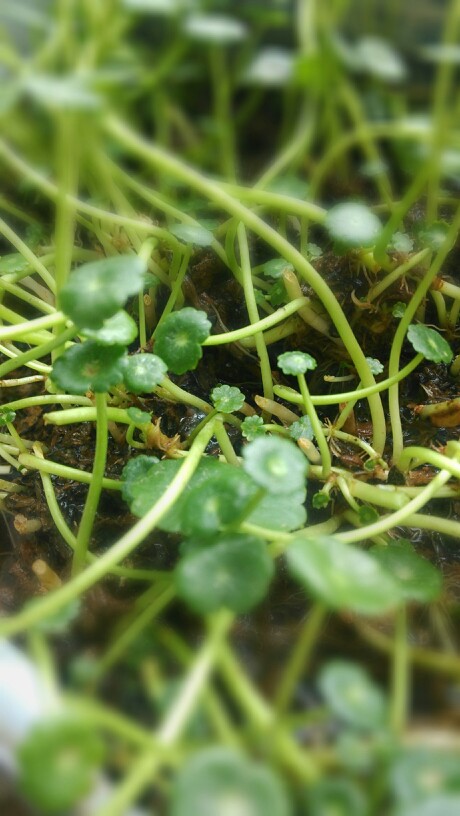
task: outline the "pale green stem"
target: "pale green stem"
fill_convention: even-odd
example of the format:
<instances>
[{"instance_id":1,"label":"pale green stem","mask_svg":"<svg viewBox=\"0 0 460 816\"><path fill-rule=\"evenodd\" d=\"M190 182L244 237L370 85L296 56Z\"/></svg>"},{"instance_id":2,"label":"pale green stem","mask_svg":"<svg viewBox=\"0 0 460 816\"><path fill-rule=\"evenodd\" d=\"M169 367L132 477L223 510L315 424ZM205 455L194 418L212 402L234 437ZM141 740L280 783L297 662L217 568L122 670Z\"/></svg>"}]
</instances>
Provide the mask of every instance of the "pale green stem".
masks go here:
<instances>
[{"instance_id":1,"label":"pale green stem","mask_svg":"<svg viewBox=\"0 0 460 816\"><path fill-rule=\"evenodd\" d=\"M300 678L306 674L309 660L314 646L317 641L328 610L321 603L316 603L308 612L308 616L302 627L293 649L290 654L275 695L275 709L279 717L288 707Z\"/></svg>"},{"instance_id":2,"label":"pale green stem","mask_svg":"<svg viewBox=\"0 0 460 816\"><path fill-rule=\"evenodd\" d=\"M393 659L391 710L390 718L393 731L399 738L404 733L407 720L410 684L409 659L407 616L407 609L403 606L396 611Z\"/></svg>"}]
</instances>

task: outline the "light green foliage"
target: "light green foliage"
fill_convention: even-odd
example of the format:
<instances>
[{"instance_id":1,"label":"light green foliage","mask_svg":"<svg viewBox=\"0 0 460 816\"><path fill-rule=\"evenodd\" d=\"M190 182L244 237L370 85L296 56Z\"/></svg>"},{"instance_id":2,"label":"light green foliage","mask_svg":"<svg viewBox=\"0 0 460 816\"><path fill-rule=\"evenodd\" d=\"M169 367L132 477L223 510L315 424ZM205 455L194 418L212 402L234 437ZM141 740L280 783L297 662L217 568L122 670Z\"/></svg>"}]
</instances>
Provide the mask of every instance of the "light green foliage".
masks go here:
<instances>
[{"instance_id":1,"label":"light green foliage","mask_svg":"<svg viewBox=\"0 0 460 816\"><path fill-rule=\"evenodd\" d=\"M13 410L9 409L4 409L0 408L0 426L4 426L10 423L14 422L15 418L16 418L16 414Z\"/></svg>"},{"instance_id":2,"label":"light green foliage","mask_svg":"<svg viewBox=\"0 0 460 816\"><path fill-rule=\"evenodd\" d=\"M428 561L417 554L411 542L404 539L390 541L386 547L377 545L372 548L371 553L392 575L399 584L400 590L406 601L417 601L421 603L428 603L435 600L439 597L442 587L442 576L438 569Z\"/></svg>"},{"instance_id":3,"label":"light green foliage","mask_svg":"<svg viewBox=\"0 0 460 816\"><path fill-rule=\"evenodd\" d=\"M91 390L100 393L106 392L112 387L122 382L124 373L124 360L125 350L123 346L113 345L109 346L100 344L95 341L89 340L82 344L76 344L67 349L62 356L57 359L53 367L51 378L58 388L67 392L82 395Z\"/></svg>"},{"instance_id":4,"label":"light green foliage","mask_svg":"<svg viewBox=\"0 0 460 816\"><path fill-rule=\"evenodd\" d=\"M313 430L310 419L307 415L303 415L297 420L292 423L289 428L289 434L292 439L296 440L303 438L311 441L314 436Z\"/></svg>"},{"instance_id":5,"label":"light green foliage","mask_svg":"<svg viewBox=\"0 0 460 816\"><path fill-rule=\"evenodd\" d=\"M236 613L245 613L262 600L266 593L274 571L273 562L268 552L266 544L258 538L237 533L227 533L216 538L210 546L185 555L180 561L175 571L176 588L179 596L195 611L202 614L208 614L221 608L226 608Z\"/></svg>"},{"instance_id":6,"label":"light green foliage","mask_svg":"<svg viewBox=\"0 0 460 816\"><path fill-rule=\"evenodd\" d=\"M86 329L100 329L106 320L116 314L130 296L138 293L142 288L144 280L145 264L140 258L134 255L119 255L88 263L72 272L68 281L62 289L60 295L60 307L79 328Z\"/></svg>"},{"instance_id":7,"label":"light green foliage","mask_svg":"<svg viewBox=\"0 0 460 816\"><path fill-rule=\"evenodd\" d=\"M217 411L225 413L232 413L241 409L246 398L239 388L227 385L221 385L215 387L211 392L211 400Z\"/></svg>"},{"instance_id":8,"label":"light green foliage","mask_svg":"<svg viewBox=\"0 0 460 816\"><path fill-rule=\"evenodd\" d=\"M95 340L101 344L111 345L114 344L127 346L135 340L138 334L137 326L132 317L127 314L124 310L120 310L112 316L106 319L100 328L96 329L85 328L83 332L86 338Z\"/></svg>"},{"instance_id":9,"label":"light green foliage","mask_svg":"<svg viewBox=\"0 0 460 816\"><path fill-rule=\"evenodd\" d=\"M264 437L256 439L243 449L243 465L246 471L254 480L258 484L272 494L288 494L304 487L308 466L307 460L299 450L290 441L271 437Z\"/></svg>"},{"instance_id":10,"label":"light green foliage","mask_svg":"<svg viewBox=\"0 0 460 816\"><path fill-rule=\"evenodd\" d=\"M283 786L275 773L269 768L254 762L243 755L227 748L217 747L210 747L195 754L182 768L174 783L172 793L171 816L190 816L194 814L202 816L252 816L291 816L291 810Z\"/></svg>"},{"instance_id":11,"label":"light green foliage","mask_svg":"<svg viewBox=\"0 0 460 816\"><path fill-rule=\"evenodd\" d=\"M369 615L381 614L397 606L402 601L402 595L397 582L372 556L333 537L320 536L316 538L294 538L287 551L286 555L289 569L294 578L302 584L307 591L334 609L347 609L354 612Z\"/></svg>"},{"instance_id":12,"label":"light green foliage","mask_svg":"<svg viewBox=\"0 0 460 816\"><path fill-rule=\"evenodd\" d=\"M293 271L294 267L289 263L282 258L274 258L264 263L261 267L261 272L266 276L274 279L278 279L282 278L283 272L286 270Z\"/></svg>"},{"instance_id":13,"label":"light green foliage","mask_svg":"<svg viewBox=\"0 0 460 816\"><path fill-rule=\"evenodd\" d=\"M449 230L449 225L443 221L437 221L422 227L418 233L418 237L423 246L430 248L434 251L438 251L443 245Z\"/></svg>"},{"instance_id":14,"label":"light green foliage","mask_svg":"<svg viewBox=\"0 0 460 816\"><path fill-rule=\"evenodd\" d=\"M409 813L414 816L422 813L427 816L454 816L454 805L460 805L460 774L459 770L460 752L445 747L434 751L427 746L404 748L398 752L390 772L390 787L404 814Z\"/></svg>"},{"instance_id":15,"label":"light green foliage","mask_svg":"<svg viewBox=\"0 0 460 816\"><path fill-rule=\"evenodd\" d=\"M21 789L40 810L48 814L58 814L71 808L86 794L90 792L97 769L103 761L105 752L103 742L93 727L86 723L70 719L51 719L36 725L29 733L18 750L19 772L19 784Z\"/></svg>"},{"instance_id":16,"label":"light green foliage","mask_svg":"<svg viewBox=\"0 0 460 816\"><path fill-rule=\"evenodd\" d=\"M263 418L257 415L252 415L254 416L245 417L241 425L241 430L242 434L248 441L252 441L259 436L264 436L266 432L264 428L264 423Z\"/></svg>"},{"instance_id":17,"label":"light green foliage","mask_svg":"<svg viewBox=\"0 0 460 816\"><path fill-rule=\"evenodd\" d=\"M155 341L155 353L161 357L172 372L176 374L181 374L196 367L202 356L202 350L201 345L209 335L211 326L205 312L190 307L186 307L181 310L168 315L158 328Z\"/></svg>"},{"instance_id":18,"label":"light green foliage","mask_svg":"<svg viewBox=\"0 0 460 816\"><path fill-rule=\"evenodd\" d=\"M182 242L202 247L210 246L214 239L214 237L211 231L201 226L197 226L183 223L181 224L177 224L170 227L170 232Z\"/></svg>"},{"instance_id":19,"label":"light green foliage","mask_svg":"<svg viewBox=\"0 0 460 816\"><path fill-rule=\"evenodd\" d=\"M285 352L278 357L278 366L286 375L294 375L305 374L307 370L313 370L316 368L317 364L316 360L309 354L299 351L294 351L290 352Z\"/></svg>"},{"instance_id":20,"label":"light green foliage","mask_svg":"<svg viewBox=\"0 0 460 816\"><path fill-rule=\"evenodd\" d=\"M308 816L366 816L368 812L366 800L359 786L349 778L337 776L331 777L325 776L309 790L306 796L308 811Z\"/></svg>"},{"instance_id":21,"label":"light green foliage","mask_svg":"<svg viewBox=\"0 0 460 816\"><path fill-rule=\"evenodd\" d=\"M453 355L452 349L447 342L437 331L422 324L411 324L408 329L407 336L412 345L416 351L423 354L426 359L438 363L448 364L452 361Z\"/></svg>"},{"instance_id":22,"label":"light green foliage","mask_svg":"<svg viewBox=\"0 0 460 816\"><path fill-rule=\"evenodd\" d=\"M166 365L161 358L156 355L148 353L141 353L125 358L124 363L123 378L127 390L135 394L148 393L152 393L156 386L160 384L166 373L167 369Z\"/></svg>"},{"instance_id":23,"label":"light green foliage","mask_svg":"<svg viewBox=\"0 0 460 816\"><path fill-rule=\"evenodd\" d=\"M138 408L133 406L126 410L128 415L133 423L137 425L145 425L151 421L151 417L149 413L145 412ZM151 461L150 464L154 464ZM150 456L146 458L151 458Z\"/></svg>"},{"instance_id":24,"label":"light green foliage","mask_svg":"<svg viewBox=\"0 0 460 816\"><path fill-rule=\"evenodd\" d=\"M385 368L379 360L374 358L366 357L366 361L373 375L378 375L382 373Z\"/></svg>"},{"instance_id":25,"label":"light green foliage","mask_svg":"<svg viewBox=\"0 0 460 816\"><path fill-rule=\"evenodd\" d=\"M188 535L194 535L211 536L220 530L236 522L244 512L254 494L253 486L250 480L242 478L238 469L223 466L194 488L189 491L182 510L182 529Z\"/></svg>"},{"instance_id":26,"label":"light green foliage","mask_svg":"<svg viewBox=\"0 0 460 816\"><path fill-rule=\"evenodd\" d=\"M373 683L364 669L356 664L343 660L335 660L330 662L321 670L318 680L318 687L332 713L342 721L348 725L361 730L372 730L379 729L385 726L388 714L386 700L380 688Z\"/></svg>"},{"instance_id":27,"label":"light green foliage","mask_svg":"<svg viewBox=\"0 0 460 816\"><path fill-rule=\"evenodd\" d=\"M378 217L364 204L349 202L336 205L328 211L325 221L325 227L330 236L341 250L346 250L356 248L365 248L373 246L378 240L382 227Z\"/></svg>"}]
</instances>

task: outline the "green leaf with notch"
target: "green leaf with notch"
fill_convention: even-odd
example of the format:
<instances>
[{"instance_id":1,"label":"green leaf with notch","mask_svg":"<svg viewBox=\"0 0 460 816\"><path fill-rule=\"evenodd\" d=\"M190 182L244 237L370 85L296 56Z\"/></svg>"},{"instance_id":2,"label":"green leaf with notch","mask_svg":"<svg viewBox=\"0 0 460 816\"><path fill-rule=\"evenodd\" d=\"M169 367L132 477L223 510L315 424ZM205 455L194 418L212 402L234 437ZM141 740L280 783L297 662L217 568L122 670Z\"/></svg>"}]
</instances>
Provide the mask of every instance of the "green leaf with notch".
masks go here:
<instances>
[{"instance_id":1,"label":"green leaf with notch","mask_svg":"<svg viewBox=\"0 0 460 816\"><path fill-rule=\"evenodd\" d=\"M134 255L119 255L85 264L72 272L67 282L62 289L60 295L60 307L80 329L100 329L106 320L117 313L129 297L140 292L143 286L146 266L142 259Z\"/></svg>"},{"instance_id":2,"label":"green leaf with notch","mask_svg":"<svg viewBox=\"0 0 460 816\"><path fill-rule=\"evenodd\" d=\"M181 374L194 369L203 355L201 345L209 335L211 328L211 324L207 317L205 312L190 307L186 307L181 310L168 315L158 328L155 341L155 353L161 357L172 372L176 374Z\"/></svg>"},{"instance_id":3,"label":"green leaf with notch","mask_svg":"<svg viewBox=\"0 0 460 816\"><path fill-rule=\"evenodd\" d=\"M151 415L134 406L127 409L127 413L130 420L136 425L145 425L151 422ZM146 458L151 458L150 456ZM153 464L153 462L150 463Z\"/></svg>"},{"instance_id":4,"label":"green leaf with notch","mask_svg":"<svg viewBox=\"0 0 460 816\"><path fill-rule=\"evenodd\" d=\"M227 385L221 385L215 387L211 392L211 400L217 411L225 413L232 413L241 409L245 401L245 397L239 388Z\"/></svg>"},{"instance_id":5,"label":"green leaf with notch","mask_svg":"<svg viewBox=\"0 0 460 816\"><path fill-rule=\"evenodd\" d=\"M213 232L203 227L182 223L170 226L170 232L183 243L190 244L202 247L210 246L214 240Z\"/></svg>"},{"instance_id":6,"label":"green leaf with notch","mask_svg":"<svg viewBox=\"0 0 460 816\"><path fill-rule=\"evenodd\" d=\"M301 351L292 351L290 352L286 352L278 356L277 362L278 366L283 372L284 374L297 376L295 375L305 374L307 370L313 370L316 368L317 364L316 360L309 354Z\"/></svg>"},{"instance_id":7,"label":"green leaf with notch","mask_svg":"<svg viewBox=\"0 0 460 816\"><path fill-rule=\"evenodd\" d=\"M176 588L179 596L197 613L208 614L221 608L227 608L238 614L247 612L263 599L267 592L274 570L273 561L268 552L266 543L259 539L248 535L235 533L221 535L212 546L182 558L175 571Z\"/></svg>"},{"instance_id":8,"label":"green leaf with notch","mask_svg":"<svg viewBox=\"0 0 460 816\"><path fill-rule=\"evenodd\" d=\"M224 528L236 522L244 513L254 495L254 486L250 479L242 479L240 469L226 466L195 487L191 489L186 498L182 510L182 530L188 535L212 536Z\"/></svg>"},{"instance_id":9,"label":"green leaf with notch","mask_svg":"<svg viewBox=\"0 0 460 816\"><path fill-rule=\"evenodd\" d=\"M425 359L438 363L449 364L452 360L453 356L453 352L450 346L447 342L437 331L422 324L412 324L408 327L407 336L413 347L416 351L424 355Z\"/></svg>"},{"instance_id":10,"label":"green leaf with notch","mask_svg":"<svg viewBox=\"0 0 460 816\"><path fill-rule=\"evenodd\" d=\"M380 688L373 683L363 668L351 662L343 660L335 660L328 663L320 673L318 681L319 688L330 710L341 720L347 724L358 729L373 730L382 728L385 724L388 712L386 700Z\"/></svg>"},{"instance_id":11,"label":"green leaf with notch","mask_svg":"<svg viewBox=\"0 0 460 816\"><path fill-rule=\"evenodd\" d=\"M106 346L91 340L88 340L81 344L76 344L67 349L56 361L51 372L51 378L58 388L71 393L82 395L91 390L97 393L103 393L123 381L124 363L125 350L123 346Z\"/></svg>"},{"instance_id":12,"label":"green leaf with notch","mask_svg":"<svg viewBox=\"0 0 460 816\"><path fill-rule=\"evenodd\" d=\"M279 495L291 493L304 487L308 468L308 464L306 458L292 442L274 437L265 437L256 439L243 448L243 467L256 483L274 495Z\"/></svg>"},{"instance_id":13,"label":"green leaf with notch","mask_svg":"<svg viewBox=\"0 0 460 816\"><path fill-rule=\"evenodd\" d=\"M148 393L152 393L156 387L163 380L167 370L167 366L161 358L156 355L149 353L142 353L125 357L124 363L123 378L127 390L135 394Z\"/></svg>"},{"instance_id":14,"label":"green leaf with notch","mask_svg":"<svg viewBox=\"0 0 460 816\"><path fill-rule=\"evenodd\" d=\"M241 430L242 434L248 441L252 441L256 438L265 435L266 431L264 427L264 422L263 418L257 415L252 415L244 419L241 425Z\"/></svg>"},{"instance_id":15,"label":"green leaf with notch","mask_svg":"<svg viewBox=\"0 0 460 816\"><path fill-rule=\"evenodd\" d=\"M138 334L137 325L131 316L125 311L121 309L112 316L106 319L100 328L96 329L85 328L82 333L89 339L95 340L99 343L109 345L114 344L127 346L135 340Z\"/></svg>"},{"instance_id":16,"label":"green leaf with notch","mask_svg":"<svg viewBox=\"0 0 460 816\"><path fill-rule=\"evenodd\" d=\"M315 538L294 538L286 553L288 568L292 575L309 592L333 609L347 610L366 615L377 615L388 611L401 603L403 597L398 583L372 556L333 537L321 536Z\"/></svg>"},{"instance_id":17,"label":"green leaf with notch","mask_svg":"<svg viewBox=\"0 0 460 816\"><path fill-rule=\"evenodd\" d=\"M438 598L442 589L442 574L434 565L416 553L410 541L403 539L390 541L387 546L376 545L369 551L376 558L398 583L402 594L405 600L423 603L430 603Z\"/></svg>"},{"instance_id":18,"label":"green leaf with notch","mask_svg":"<svg viewBox=\"0 0 460 816\"><path fill-rule=\"evenodd\" d=\"M274 279L282 279L283 272L286 270L293 271L294 269L293 265L282 258L275 258L264 263L260 268L260 270L264 276L270 277Z\"/></svg>"},{"instance_id":19,"label":"green leaf with notch","mask_svg":"<svg viewBox=\"0 0 460 816\"><path fill-rule=\"evenodd\" d=\"M297 440L301 439L313 440L314 434L310 419L307 415L303 415L297 420L292 423L289 428L289 434L292 439Z\"/></svg>"}]
</instances>

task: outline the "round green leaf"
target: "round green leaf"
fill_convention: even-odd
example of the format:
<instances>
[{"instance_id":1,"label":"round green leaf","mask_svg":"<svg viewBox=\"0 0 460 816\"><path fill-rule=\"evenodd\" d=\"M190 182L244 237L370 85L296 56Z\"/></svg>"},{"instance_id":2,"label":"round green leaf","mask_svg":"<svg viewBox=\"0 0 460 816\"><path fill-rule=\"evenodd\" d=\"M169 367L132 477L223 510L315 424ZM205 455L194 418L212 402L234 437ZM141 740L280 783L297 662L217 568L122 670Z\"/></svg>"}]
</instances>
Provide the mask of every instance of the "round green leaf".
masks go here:
<instances>
[{"instance_id":1,"label":"round green leaf","mask_svg":"<svg viewBox=\"0 0 460 816\"><path fill-rule=\"evenodd\" d=\"M243 755L222 747L210 747L194 754L181 769L173 784L171 803L170 816L290 816L291 810L284 788L276 775L268 768L253 762Z\"/></svg>"},{"instance_id":2,"label":"round green leaf","mask_svg":"<svg viewBox=\"0 0 460 816\"><path fill-rule=\"evenodd\" d=\"M290 425L289 430L289 434L292 439L297 440L302 438L311 441L314 436L313 430L310 419L307 415L303 415L299 420L295 421Z\"/></svg>"},{"instance_id":3,"label":"round green leaf","mask_svg":"<svg viewBox=\"0 0 460 816\"><path fill-rule=\"evenodd\" d=\"M324 224L331 238L343 249L349 249L373 246L379 237L382 227L380 222L376 215L364 205L359 203L342 203L333 207L327 214Z\"/></svg>"},{"instance_id":4,"label":"round green leaf","mask_svg":"<svg viewBox=\"0 0 460 816\"><path fill-rule=\"evenodd\" d=\"M398 231L393 234L390 242L389 247L394 250L398 252L404 253L408 253L412 251L414 246L414 243L410 236L404 233Z\"/></svg>"},{"instance_id":5,"label":"round green leaf","mask_svg":"<svg viewBox=\"0 0 460 816\"><path fill-rule=\"evenodd\" d=\"M221 385L214 388L211 392L211 399L213 404L217 411L225 413L231 413L240 410L244 404L245 398L244 394L237 387L226 385Z\"/></svg>"},{"instance_id":6,"label":"round green leaf","mask_svg":"<svg viewBox=\"0 0 460 816\"><path fill-rule=\"evenodd\" d=\"M4 426L15 421L16 415L15 411L8 409L4 408L0 408L0 426Z\"/></svg>"},{"instance_id":7,"label":"round green leaf","mask_svg":"<svg viewBox=\"0 0 460 816\"><path fill-rule=\"evenodd\" d=\"M421 603L428 603L438 598L442 589L442 576L439 570L428 561L417 554L409 541L402 539L396 541L392 541L385 547L377 545L370 550L372 554L394 578L398 583L403 597L408 601L417 601Z\"/></svg>"},{"instance_id":8,"label":"round green leaf","mask_svg":"<svg viewBox=\"0 0 460 816\"><path fill-rule=\"evenodd\" d=\"M142 288L144 280L145 262L136 255L120 255L88 263L73 271L60 294L60 307L76 325L83 329L97 329L103 327L104 321L117 313L129 297L139 292Z\"/></svg>"},{"instance_id":9,"label":"round green leaf","mask_svg":"<svg viewBox=\"0 0 460 816\"><path fill-rule=\"evenodd\" d=\"M371 730L378 729L384 725L387 715L387 705L382 691L371 681L366 672L359 666L351 662L340 660L336 660L327 664L322 670L319 676L318 683L319 688L329 708L339 719L348 724L359 729Z\"/></svg>"},{"instance_id":10,"label":"round green leaf","mask_svg":"<svg viewBox=\"0 0 460 816\"><path fill-rule=\"evenodd\" d=\"M180 223L170 227L170 232L181 241L186 244L190 244L202 247L210 246L214 242L214 237L211 231L202 227L189 224Z\"/></svg>"},{"instance_id":11,"label":"round green leaf","mask_svg":"<svg viewBox=\"0 0 460 816\"><path fill-rule=\"evenodd\" d=\"M243 79L246 83L270 87L280 87L286 85L291 80L293 73L295 56L294 52L281 47L268 46L261 49L254 57L244 73Z\"/></svg>"},{"instance_id":12,"label":"round green leaf","mask_svg":"<svg viewBox=\"0 0 460 816\"><path fill-rule=\"evenodd\" d=\"M196 367L202 356L201 344L210 334L211 324L207 317L205 312L197 310L191 307L187 307L168 315L158 328L155 343L155 351L164 361L169 369L176 374L181 374Z\"/></svg>"},{"instance_id":13,"label":"round green leaf","mask_svg":"<svg viewBox=\"0 0 460 816\"><path fill-rule=\"evenodd\" d=\"M403 809L396 812L396 816L457 816L460 812L460 795L440 794L428 798L424 801L408 806Z\"/></svg>"},{"instance_id":14,"label":"round green leaf","mask_svg":"<svg viewBox=\"0 0 460 816\"><path fill-rule=\"evenodd\" d=\"M378 375L382 373L384 369L383 365L377 358L365 357L366 361L370 370L373 375Z\"/></svg>"},{"instance_id":15,"label":"round green leaf","mask_svg":"<svg viewBox=\"0 0 460 816\"><path fill-rule=\"evenodd\" d=\"M246 520L250 523L269 529L286 532L299 529L304 526L307 518L306 511L304 505L306 497L306 489L303 487L288 493L278 494L268 493L264 496L257 506L251 513Z\"/></svg>"},{"instance_id":16,"label":"round green leaf","mask_svg":"<svg viewBox=\"0 0 460 816\"><path fill-rule=\"evenodd\" d=\"M449 225L443 221L436 221L431 224L425 226L419 230L418 236L423 245L431 249L436 252L443 246L449 231Z\"/></svg>"},{"instance_id":17,"label":"round green leaf","mask_svg":"<svg viewBox=\"0 0 460 816\"><path fill-rule=\"evenodd\" d=\"M103 102L102 97L94 92L88 85L84 77L79 76L76 72L67 76L39 74L30 74L24 84L25 91L33 98L48 108L64 110L100 110Z\"/></svg>"},{"instance_id":18,"label":"round green leaf","mask_svg":"<svg viewBox=\"0 0 460 816\"><path fill-rule=\"evenodd\" d=\"M216 43L222 45L238 42L245 38L248 32L246 25L241 21L235 18L219 14L193 14L188 17L184 26L184 30L187 35L192 38L203 42Z\"/></svg>"},{"instance_id":19,"label":"round green leaf","mask_svg":"<svg viewBox=\"0 0 460 816\"><path fill-rule=\"evenodd\" d=\"M263 418L257 415L252 415L244 419L241 425L241 430L242 434L249 442L260 436L264 436L266 432L264 426L264 422Z\"/></svg>"},{"instance_id":20,"label":"round green leaf","mask_svg":"<svg viewBox=\"0 0 460 816\"><path fill-rule=\"evenodd\" d=\"M98 343L108 345L115 344L127 346L135 340L138 334L137 324L124 310L120 310L111 317L105 320L101 327L97 329L92 329L86 328L83 332L85 336L89 339L97 340Z\"/></svg>"},{"instance_id":21,"label":"round green leaf","mask_svg":"<svg viewBox=\"0 0 460 816\"><path fill-rule=\"evenodd\" d=\"M266 276L271 278L276 279L282 278L283 272L286 270L292 271L295 269L292 265L282 258L276 258L266 262L260 267L260 271Z\"/></svg>"},{"instance_id":22,"label":"round green leaf","mask_svg":"<svg viewBox=\"0 0 460 816\"><path fill-rule=\"evenodd\" d=\"M128 417L134 424L139 426L147 424L151 422L151 415L132 405L127 411Z\"/></svg>"},{"instance_id":23,"label":"round green leaf","mask_svg":"<svg viewBox=\"0 0 460 816\"><path fill-rule=\"evenodd\" d=\"M290 572L306 589L332 608L352 611L367 615L381 614L396 606L402 599L401 592L398 584L372 556L333 537L323 536L315 538L294 538L287 551L286 556Z\"/></svg>"},{"instance_id":24,"label":"round green leaf","mask_svg":"<svg viewBox=\"0 0 460 816\"><path fill-rule=\"evenodd\" d=\"M298 375L306 373L307 370L313 370L316 368L317 364L316 360L309 354L301 351L293 351L289 352L286 352L278 356L277 365L286 375Z\"/></svg>"},{"instance_id":25,"label":"round green leaf","mask_svg":"<svg viewBox=\"0 0 460 816\"><path fill-rule=\"evenodd\" d=\"M238 468L224 467L218 472L209 477L190 491L185 500L182 511L182 529L188 535L198 535L207 536L214 535L223 528L235 522L244 512L254 494L254 488L250 480L241 479L241 474Z\"/></svg>"},{"instance_id":26,"label":"round green leaf","mask_svg":"<svg viewBox=\"0 0 460 816\"><path fill-rule=\"evenodd\" d=\"M308 467L307 461L303 454L290 441L273 437L256 438L243 449L244 470L253 478L256 483L273 494L287 494L304 486Z\"/></svg>"},{"instance_id":27,"label":"round green leaf","mask_svg":"<svg viewBox=\"0 0 460 816\"><path fill-rule=\"evenodd\" d=\"M407 306L406 304L400 301L398 301L394 306L392 310L392 316L399 319L403 317L405 313Z\"/></svg>"},{"instance_id":28,"label":"round green leaf","mask_svg":"<svg viewBox=\"0 0 460 816\"><path fill-rule=\"evenodd\" d=\"M62 356L56 360L51 373L51 378L58 388L71 393L84 395L89 389L100 394L123 381L125 348L115 345L110 346L102 345L90 339L81 344L76 344L67 349Z\"/></svg>"},{"instance_id":29,"label":"round green leaf","mask_svg":"<svg viewBox=\"0 0 460 816\"><path fill-rule=\"evenodd\" d=\"M411 806L410 812L416 813L415 806L420 807L426 801L438 800L439 797L450 796L460 803L460 752L438 749L434 750L426 747L411 747L400 752L396 757L390 772L389 785L398 803L404 807L403 812L405 816L407 807ZM435 811L434 809L427 812L440 816L446 814L443 809Z\"/></svg>"},{"instance_id":30,"label":"round green leaf","mask_svg":"<svg viewBox=\"0 0 460 816\"><path fill-rule=\"evenodd\" d=\"M167 370L166 365L161 358L153 354L147 353L141 353L125 358L124 363L123 379L127 390L135 394L148 393L152 393L157 385L163 380Z\"/></svg>"},{"instance_id":31,"label":"round green leaf","mask_svg":"<svg viewBox=\"0 0 460 816\"><path fill-rule=\"evenodd\" d=\"M224 606L237 614L246 612L262 600L266 593L274 571L273 562L263 541L254 537L237 533L220 536L212 546L182 558L175 571L177 594L195 611L202 614L208 614Z\"/></svg>"},{"instance_id":32,"label":"round green leaf","mask_svg":"<svg viewBox=\"0 0 460 816\"><path fill-rule=\"evenodd\" d=\"M80 721L65 719L56 719L40 723L33 728L19 748L17 757L19 765L19 784L21 789L32 802L42 811L47 814L61 813L73 807L84 795L89 793L95 780L95 774L104 757L104 745L92 726Z\"/></svg>"},{"instance_id":33,"label":"round green leaf","mask_svg":"<svg viewBox=\"0 0 460 816\"><path fill-rule=\"evenodd\" d=\"M326 778L322 779L309 790L307 795L308 811L308 816L364 816L368 813L366 801L361 790L352 780L345 778Z\"/></svg>"},{"instance_id":34,"label":"round green leaf","mask_svg":"<svg viewBox=\"0 0 460 816\"><path fill-rule=\"evenodd\" d=\"M392 83L396 83L402 81L406 74L406 68L400 56L390 43L378 37L370 36L366 36L361 39L356 46L356 56L361 70L382 81Z\"/></svg>"},{"instance_id":35,"label":"round green leaf","mask_svg":"<svg viewBox=\"0 0 460 816\"><path fill-rule=\"evenodd\" d=\"M452 361L453 355L452 349L447 342L437 331L422 324L412 324L408 327L407 336L413 347L416 351L423 354L426 359L434 362L448 364Z\"/></svg>"},{"instance_id":36,"label":"round green leaf","mask_svg":"<svg viewBox=\"0 0 460 816\"><path fill-rule=\"evenodd\" d=\"M20 272L24 271L30 267L30 263L23 256L18 253L13 253L11 254L7 254L0 258L0 275L20 273Z\"/></svg>"},{"instance_id":37,"label":"round green leaf","mask_svg":"<svg viewBox=\"0 0 460 816\"><path fill-rule=\"evenodd\" d=\"M153 467L160 461L157 457L141 454L129 460L122 470L122 494L123 498L126 502L131 503L137 495L135 491L133 493L132 489L147 476Z\"/></svg>"}]
</instances>

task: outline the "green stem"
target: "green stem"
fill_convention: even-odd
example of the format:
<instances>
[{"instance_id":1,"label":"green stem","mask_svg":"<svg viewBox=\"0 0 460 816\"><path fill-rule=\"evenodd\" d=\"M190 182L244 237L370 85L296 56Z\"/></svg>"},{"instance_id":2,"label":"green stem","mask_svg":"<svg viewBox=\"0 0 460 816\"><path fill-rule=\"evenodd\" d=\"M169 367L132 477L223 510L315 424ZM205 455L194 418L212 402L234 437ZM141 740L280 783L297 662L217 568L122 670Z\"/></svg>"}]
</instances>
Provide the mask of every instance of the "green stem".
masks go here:
<instances>
[{"instance_id":1,"label":"green stem","mask_svg":"<svg viewBox=\"0 0 460 816\"><path fill-rule=\"evenodd\" d=\"M49 354L55 349L73 338L78 332L77 326L72 325L66 329L58 336L49 341L22 353L18 353L14 358L0 365L0 379L10 372L19 368L32 360L36 361Z\"/></svg>"},{"instance_id":2,"label":"green stem","mask_svg":"<svg viewBox=\"0 0 460 816\"><path fill-rule=\"evenodd\" d=\"M409 660L407 614L406 606L401 606L396 613L396 621L394 641L393 662L393 668L391 706L391 714L390 718L393 731L397 736L401 736L405 730L408 712L408 706L410 682L409 671Z\"/></svg>"},{"instance_id":3,"label":"green stem","mask_svg":"<svg viewBox=\"0 0 460 816\"><path fill-rule=\"evenodd\" d=\"M308 298L303 296L293 300L266 317L258 320L239 329L210 336L201 344L204 346L214 346L236 342L255 335L275 326L286 318L298 311L309 302Z\"/></svg>"},{"instance_id":4,"label":"green stem","mask_svg":"<svg viewBox=\"0 0 460 816\"><path fill-rule=\"evenodd\" d=\"M328 444L321 424L313 404L311 398L304 373L297 376L299 385L305 410L310 420L317 444L321 453L322 463L322 478L327 479L330 473L332 462Z\"/></svg>"},{"instance_id":5,"label":"green stem","mask_svg":"<svg viewBox=\"0 0 460 816\"><path fill-rule=\"evenodd\" d=\"M190 480L198 465L205 449L214 432L213 424L205 427L195 442L176 475L160 498L144 516L102 556L93 564L57 590L31 602L18 614L8 619L0 619L0 636L6 636L16 634L55 614L69 603L80 596L101 579L133 551L155 527L165 514L172 506Z\"/></svg>"},{"instance_id":6,"label":"green stem","mask_svg":"<svg viewBox=\"0 0 460 816\"><path fill-rule=\"evenodd\" d=\"M92 476L77 536L72 565L72 576L77 575L84 567L89 544L99 502L107 459L108 441L108 427L106 394L96 393L96 441Z\"/></svg>"},{"instance_id":7,"label":"green stem","mask_svg":"<svg viewBox=\"0 0 460 816\"><path fill-rule=\"evenodd\" d=\"M282 675L275 697L275 709L279 717L286 710L292 698L300 678L305 675L312 650L317 640L328 610L321 603L316 603L309 612L307 619L303 625Z\"/></svg>"},{"instance_id":8,"label":"green stem","mask_svg":"<svg viewBox=\"0 0 460 816\"><path fill-rule=\"evenodd\" d=\"M322 277L304 257L286 240L258 216L232 197L216 183L160 148L145 141L114 116L108 116L105 122L106 129L128 150L141 157L149 163L159 167L202 193L241 221L281 254L287 261L292 263L304 280L312 287L330 315L348 351L360 378L366 387L376 385L364 355L340 305L329 287ZM369 396L369 402L374 432L374 447L381 455L385 442L385 418L380 397L375 393Z\"/></svg>"},{"instance_id":9,"label":"green stem","mask_svg":"<svg viewBox=\"0 0 460 816\"><path fill-rule=\"evenodd\" d=\"M93 474L71 467L67 466L34 456L30 454L21 454L18 458L19 463L28 469L35 470L62 478L79 482L86 484L91 484L93 478ZM122 485L121 481L105 478L102 479L102 489L121 490Z\"/></svg>"}]
</instances>

